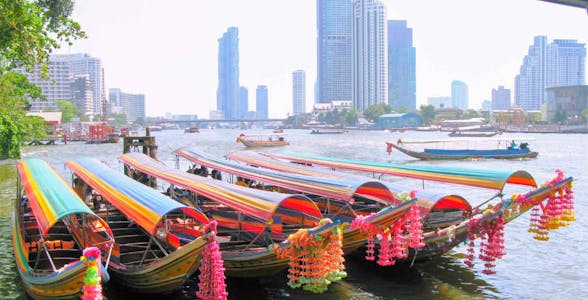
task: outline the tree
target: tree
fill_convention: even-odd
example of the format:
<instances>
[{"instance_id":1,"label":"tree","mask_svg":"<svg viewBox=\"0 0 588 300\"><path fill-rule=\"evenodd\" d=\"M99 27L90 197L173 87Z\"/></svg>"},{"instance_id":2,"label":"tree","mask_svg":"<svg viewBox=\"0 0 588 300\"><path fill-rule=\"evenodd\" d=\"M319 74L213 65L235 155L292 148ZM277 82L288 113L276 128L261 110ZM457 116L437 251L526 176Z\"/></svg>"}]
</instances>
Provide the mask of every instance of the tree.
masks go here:
<instances>
[{"instance_id":1,"label":"tree","mask_svg":"<svg viewBox=\"0 0 588 300\"><path fill-rule=\"evenodd\" d=\"M113 120L110 122L112 126L117 127L127 126L127 117L125 113L111 113L109 117Z\"/></svg>"},{"instance_id":2,"label":"tree","mask_svg":"<svg viewBox=\"0 0 588 300\"><path fill-rule=\"evenodd\" d=\"M0 43L0 71L4 72L17 67L23 66L30 70L38 64L45 76L48 68L49 55L54 49L59 48L59 43L64 42L71 45L74 39L83 38L85 34L78 23L69 18L73 9L74 2L70 0L0 0L0 30L1 34Z\"/></svg>"},{"instance_id":3,"label":"tree","mask_svg":"<svg viewBox=\"0 0 588 300\"><path fill-rule=\"evenodd\" d=\"M422 119L423 117L423 122L427 125L431 125L432 121L435 119L436 111L434 106L430 105L421 105L420 108L420 112Z\"/></svg>"},{"instance_id":4,"label":"tree","mask_svg":"<svg viewBox=\"0 0 588 300\"><path fill-rule=\"evenodd\" d=\"M62 124L71 122L72 117L73 118L77 118L79 116L75 113L77 109L75 104L71 102L63 100L58 100L56 101L57 111L58 111L62 112L61 121Z\"/></svg>"},{"instance_id":5,"label":"tree","mask_svg":"<svg viewBox=\"0 0 588 300\"><path fill-rule=\"evenodd\" d=\"M63 42L71 44L73 40L86 36L77 23L69 18L73 8L73 0L0 0L0 98L2 102L0 106L0 158L20 158L21 147L27 139L38 139L45 131L45 123L37 117L26 116L26 112L30 106L27 99L34 98L43 98L40 89L34 85L29 83L25 76L11 72L14 68L22 66L31 71L35 66L39 66L42 76L47 77L49 54Z\"/></svg>"},{"instance_id":6,"label":"tree","mask_svg":"<svg viewBox=\"0 0 588 300\"><path fill-rule=\"evenodd\" d=\"M346 111L345 116L345 123L351 125L355 125L357 122L358 117L357 116L357 111L354 109L350 109Z\"/></svg>"},{"instance_id":7,"label":"tree","mask_svg":"<svg viewBox=\"0 0 588 300\"><path fill-rule=\"evenodd\" d=\"M378 117L384 114L392 112L391 111L391 107L388 105L383 103L379 103L373 105L369 107L364 111L364 115L367 119L371 121L375 121Z\"/></svg>"},{"instance_id":8,"label":"tree","mask_svg":"<svg viewBox=\"0 0 588 300\"><path fill-rule=\"evenodd\" d=\"M46 127L43 119L35 116L26 116L26 112L29 107L28 98L37 98L41 97L41 93L40 88L30 83L23 74L9 72L0 75L0 99L2 99L2 105L0 105L0 158L20 158L21 148L25 141L39 140L46 134Z\"/></svg>"}]
</instances>

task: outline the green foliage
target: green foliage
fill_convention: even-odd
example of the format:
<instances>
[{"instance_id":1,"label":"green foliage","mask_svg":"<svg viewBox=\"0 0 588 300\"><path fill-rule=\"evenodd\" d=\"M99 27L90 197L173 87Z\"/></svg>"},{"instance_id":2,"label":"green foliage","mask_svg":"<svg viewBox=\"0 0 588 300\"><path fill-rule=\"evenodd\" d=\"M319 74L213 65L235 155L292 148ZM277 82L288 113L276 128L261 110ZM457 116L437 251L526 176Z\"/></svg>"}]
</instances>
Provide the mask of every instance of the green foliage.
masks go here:
<instances>
[{"instance_id":1,"label":"green foliage","mask_svg":"<svg viewBox=\"0 0 588 300\"><path fill-rule=\"evenodd\" d=\"M65 42L71 45L72 40L85 37L85 33L81 29L79 24L68 18L72 12L73 6L73 0L0 0L0 73L21 66L31 70L36 64L40 63L42 73L46 76L49 54L58 47L60 42Z\"/></svg>"},{"instance_id":2,"label":"green foliage","mask_svg":"<svg viewBox=\"0 0 588 300\"><path fill-rule=\"evenodd\" d=\"M424 124L429 125L430 125L433 120L435 119L436 111L434 106L430 105L421 105L420 108L420 114L423 119Z\"/></svg>"},{"instance_id":3,"label":"green foliage","mask_svg":"<svg viewBox=\"0 0 588 300\"><path fill-rule=\"evenodd\" d=\"M9 72L14 68L22 66L31 71L38 64L43 75L47 75L47 67L50 53L59 46L60 41L71 44L72 40L86 36L79 25L69 18L73 8L73 0L0 0L0 102L0 158L16 158L20 157L21 146L27 141L41 139L46 133L45 121L38 117L26 116L26 112L30 107L27 99L34 98L43 99L40 88L28 82L25 75Z\"/></svg>"},{"instance_id":4,"label":"green foliage","mask_svg":"<svg viewBox=\"0 0 588 300\"><path fill-rule=\"evenodd\" d=\"M139 126L146 127L147 125L147 123L145 119L141 117L137 118L134 122L134 124Z\"/></svg>"},{"instance_id":5,"label":"green foliage","mask_svg":"<svg viewBox=\"0 0 588 300\"><path fill-rule=\"evenodd\" d=\"M358 119L357 115L357 111L354 109L351 109L347 110L344 117L345 119L345 123L349 125L354 125L356 124Z\"/></svg>"},{"instance_id":6,"label":"green foliage","mask_svg":"<svg viewBox=\"0 0 588 300\"><path fill-rule=\"evenodd\" d=\"M46 132L45 122L42 118L33 116L26 116L26 110L29 108L28 97L40 97L40 89L29 82L24 75L11 72L0 74L0 98L2 102L0 106L0 158L20 158L20 147L27 141L38 140L45 136Z\"/></svg>"},{"instance_id":7,"label":"green foliage","mask_svg":"<svg viewBox=\"0 0 588 300\"><path fill-rule=\"evenodd\" d=\"M309 113L302 113L293 116L289 116L284 122L284 125L289 128L302 128L303 125L307 123L311 120L311 114Z\"/></svg>"},{"instance_id":8,"label":"green foliage","mask_svg":"<svg viewBox=\"0 0 588 300\"><path fill-rule=\"evenodd\" d=\"M57 110L61 112L62 112L61 121L62 124L71 122L72 117L73 118L77 118L78 117L77 112L77 108L75 104L71 102L63 100L57 100L56 102Z\"/></svg>"},{"instance_id":9,"label":"green foliage","mask_svg":"<svg viewBox=\"0 0 588 300\"><path fill-rule=\"evenodd\" d=\"M111 120L112 119L109 124L115 127L122 127L127 125L127 117L125 113L111 113L110 116Z\"/></svg>"},{"instance_id":10,"label":"green foliage","mask_svg":"<svg viewBox=\"0 0 588 300\"><path fill-rule=\"evenodd\" d=\"M364 112L364 114L365 118L371 121L375 121L378 117L384 114L390 113L392 111L390 106L386 104L382 103L378 103L371 106L367 108Z\"/></svg>"}]
</instances>

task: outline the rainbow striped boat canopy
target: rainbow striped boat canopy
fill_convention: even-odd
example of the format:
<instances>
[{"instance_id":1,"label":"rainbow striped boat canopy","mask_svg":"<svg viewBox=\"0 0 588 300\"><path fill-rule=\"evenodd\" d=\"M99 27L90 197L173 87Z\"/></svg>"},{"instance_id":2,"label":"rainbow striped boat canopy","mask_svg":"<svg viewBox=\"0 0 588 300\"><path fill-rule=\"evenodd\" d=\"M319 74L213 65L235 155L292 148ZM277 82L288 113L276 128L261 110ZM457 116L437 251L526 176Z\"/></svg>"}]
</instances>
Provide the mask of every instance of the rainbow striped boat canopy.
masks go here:
<instances>
[{"instance_id":1,"label":"rainbow striped boat canopy","mask_svg":"<svg viewBox=\"0 0 588 300\"><path fill-rule=\"evenodd\" d=\"M109 167L105 164L93 158L78 158L65 163L72 171L76 175L101 195L107 201L148 232L154 235L160 226L162 219L169 213L179 210L195 219L203 224L208 224L208 218L200 211L194 208L186 206L169 198L157 191L140 183Z\"/></svg>"},{"instance_id":2,"label":"rainbow striped boat canopy","mask_svg":"<svg viewBox=\"0 0 588 300\"><path fill-rule=\"evenodd\" d=\"M247 215L269 222L278 211L285 211L298 212L311 217L318 221L322 216L320 210L312 200L303 195L277 193L248 188L214 179L203 177L170 167L141 153L128 153L119 157L119 160L128 166L143 173L156 177L176 186L186 189L237 210Z\"/></svg>"},{"instance_id":3,"label":"rainbow striped boat canopy","mask_svg":"<svg viewBox=\"0 0 588 300\"><path fill-rule=\"evenodd\" d=\"M395 204L394 194L385 185L376 180L364 179L360 179L349 177L340 177L312 176L312 174L302 174L293 170L282 172L276 171L266 168L258 168L215 157L192 148L183 148L174 151L174 154L184 157L194 163L242 177L309 194L350 202L356 195L387 205Z\"/></svg>"},{"instance_id":4,"label":"rainbow striped boat canopy","mask_svg":"<svg viewBox=\"0 0 588 300\"><path fill-rule=\"evenodd\" d=\"M82 214L91 221L96 221L100 223L112 241L113 237L112 232L108 224L94 213L83 201L63 178L46 162L37 158L25 158L18 163L17 167L20 180L32 211L36 219L42 235L46 236L52 227L58 222L64 218L73 214Z\"/></svg>"},{"instance_id":5,"label":"rainbow striped boat canopy","mask_svg":"<svg viewBox=\"0 0 588 300\"><path fill-rule=\"evenodd\" d=\"M502 190L507 183L534 187L538 187L535 180L528 172L522 170L511 172L512 171L490 170L434 166L427 166L403 165L379 162L353 160L304 154L287 151L280 151L272 153L267 153L270 157L303 163L320 165L332 168L336 168L391 175L395 176L427 180L471 186L479 187L498 190Z\"/></svg>"},{"instance_id":6,"label":"rainbow striped boat canopy","mask_svg":"<svg viewBox=\"0 0 588 300\"><path fill-rule=\"evenodd\" d=\"M349 181L353 180L358 181L373 181L385 185L387 189L394 193L399 194L409 192L406 187L402 187L388 181L376 180L353 174L333 171L323 168L316 168L309 166L284 161L272 158L262 153L251 151L239 151L237 152L229 153L226 157L230 159L244 163L251 166L269 169L286 174L298 174L310 176L345 180ZM433 192L423 190L419 190L416 196L419 199L419 206L429 208L450 209L450 208L468 211L471 211L471 205L466 199L459 195ZM403 202L399 199L392 205L399 205Z\"/></svg>"}]
</instances>

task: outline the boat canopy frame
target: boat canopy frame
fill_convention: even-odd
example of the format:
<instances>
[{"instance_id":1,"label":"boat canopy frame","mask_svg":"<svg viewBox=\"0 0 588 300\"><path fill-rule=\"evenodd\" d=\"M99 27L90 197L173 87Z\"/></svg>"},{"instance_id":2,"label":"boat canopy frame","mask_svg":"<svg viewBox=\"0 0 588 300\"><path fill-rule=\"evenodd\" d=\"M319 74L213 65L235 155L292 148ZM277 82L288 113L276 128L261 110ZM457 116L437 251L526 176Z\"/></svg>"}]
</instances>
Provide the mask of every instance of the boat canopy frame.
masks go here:
<instances>
[{"instance_id":1,"label":"boat canopy frame","mask_svg":"<svg viewBox=\"0 0 588 300\"><path fill-rule=\"evenodd\" d=\"M170 184L170 193L174 192L176 186L187 190L197 195L201 195L213 201L234 209L252 219L261 221L266 227L271 225L277 212L294 212L300 215L302 224L305 224L305 219L318 221L322 218L322 214L314 202L306 196L297 194L283 194L246 188L214 179L196 175L174 168L141 153L127 153L118 158L126 167L163 180Z\"/></svg>"},{"instance_id":2,"label":"boat canopy frame","mask_svg":"<svg viewBox=\"0 0 588 300\"><path fill-rule=\"evenodd\" d=\"M276 151L278 152L267 153L268 156L279 159L312 165L320 165L326 167L368 172L375 174L389 175L407 178L426 180L492 189L502 191L507 183L532 187L537 187L537 183L531 174L523 170L512 171L490 170L437 166L431 166L403 165L380 162L363 161L304 154L288 151Z\"/></svg>"},{"instance_id":3,"label":"boat canopy frame","mask_svg":"<svg viewBox=\"0 0 588 300\"><path fill-rule=\"evenodd\" d=\"M65 222L74 216L82 216L81 227L87 229L97 222L103 230L105 241L94 245L98 246L105 245L106 257L105 265L107 266L111 256L114 244L114 236L109 224L90 209L63 178L44 160L37 158L26 158L17 163L17 201L25 201L25 196L38 227L39 233L39 239L37 243L42 246L44 252L54 272L58 271L45 243L45 239L54 225L61 221ZM37 255L33 272L37 268L41 255ZM80 245L78 240L74 239L74 241L82 251L85 245ZM23 214L16 215L22 224ZM20 233L25 236L24 232Z\"/></svg>"},{"instance_id":4,"label":"boat canopy frame","mask_svg":"<svg viewBox=\"0 0 588 300\"><path fill-rule=\"evenodd\" d=\"M292 172L283 172L266 168L260 168L236 162L218 158L193 148L186 147L175 150L173 153L186 159L194 163L202 165L238 176L261 182L267 183L284 188L314 195L353 203L354 197L358 196L367 199L386 205L399 204L395 196L386 185L378 181L348 177L336 177L316 176L313 174L307 174Z\"/></svg>"}]
</instances>

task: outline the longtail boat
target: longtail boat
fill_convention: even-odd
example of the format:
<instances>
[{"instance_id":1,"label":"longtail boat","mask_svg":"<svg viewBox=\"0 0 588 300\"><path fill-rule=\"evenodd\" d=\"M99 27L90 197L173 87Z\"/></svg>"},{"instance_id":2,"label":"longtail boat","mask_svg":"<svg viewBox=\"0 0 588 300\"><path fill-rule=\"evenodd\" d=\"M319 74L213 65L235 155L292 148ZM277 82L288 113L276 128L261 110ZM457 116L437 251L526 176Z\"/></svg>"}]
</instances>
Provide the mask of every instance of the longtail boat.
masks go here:
<instances>
[{"instance_id":1,"label":"longtail boat","mask_svg":"<svg viewBox=\"0 0 588 300\"><path fill-rule=\"evenodd\" d=\"M337 240L339 223L321 220L323 215L313 201L303 195L285 194L249 189L210 178L195 175L168 166L146 155L139 153L127 153L118 158L132 175L140 173L169 183L168 193L172 198L189 203L202 210L212 219L217 220L219 228L217 236L224 263L226 275L236 277L257 277L273 275L292 264L292 258L277 255L283 248L292 248L291 238L303 231L317 237L317 240L332 241ZM336 251L331 255L337 255Z\"/></svg>"},{"instance_id":2,"label":"longtail boat","mask_svg":"<svg viewBox=\"0 0 588 300\"><path fill-rule=\"evenodd\" d=\"M132 292L164 294L181 289L185 281L198 267L207 241L202 226L208 223L208 219L201 211L181 204L144 185L129 178L93 158L79 158L66 162L66 166L73 172L74 188L80 191L93 189L96 197L100 197L107 203L98 203L94 208L108 223L113 231L115 244L109 267L115 283Z\"/></svg>"},{"instance_id":3,"label":"longtail boat","mask_svg":"<svg viewBox=\"0 0 588 300\"><path fill-rule=\"evenodd\" d=\"M476 148L459 146L450 149L442 148L425 148L421 151L412 150L402 145L407 143L407 141L399 140L395 143L391 142L387 142L386 152L391 153L392 149L396 149L401 152L409 156L423 160L459 160L485 158L500 159L509 159L534 158L538 156L538 152L529 150L528 143L521 143L521 146L517 148L511 147L500 148L500 143L496 143L498 146L493 145L487 148L481 149ZM463 142L464 140L451 139L447 140L438 140L412 141L413 144L418 143L449 143L453 144L457 142ZM470 144L475 145L479 145L482 139L472 139Z\"/></svg>"},{"instance_id":4,"label":"longtail boat","mask_svg":"<svg viewBox=\"0 0 588 300\"><path fill-rule=\"evenodd\" d=\"M251 135L241 134L236 138L236 142L241 143L247 147L273 147L289 145L289 143L284 137L284 135L280 134L263 134Z\"/></svg>"},{"instance_id":5,"label":"longtail boat","mask_svg":"<svg viewBox=\"0 0 588 300\"><path fill-rule=\"evenodd\" d=\"M462 241L469 240L468 264L472 265L474 240L477 237L491 239L496 244L482 243L486 247L481 251L486 251L488 247L493 247L491 255L482 255L483 258L488 259L486 273L493 273L493 261L501 257L502 238L504 225L531 209L531 217L530 232L535 234L534 238L538 240L549 240L548 231L568 225L574 219L573 206L572 177L565 177L561 170L556 170L556 177L538 187L534 178L526 171L518 171L488 170L434 166L425 166L403 165L318 156L291 152L282 151L265 154L271 157L308 166L319 166L372 173L375 176L390 175L398 177L418 179L496 190L496 194L473 208L471 212L465 220L456 225L434 232L425 233L425 241L427 245L434 244L439 251L430 255L440 254ZM510 195L505 195L504 187L508 184L527 187L527 191Z\"/></svg>"},{"instance_id":6,"label":"longtail boat","mask_svg":"<svg viewBox=\"0 0 588 300\"><path fill-rule=\"evenodd\" d=\"M293 172L280 172L263 168L258 168L236 163L225 159L221 159L194 149L183 148L173 152L177 155L183 157L194 163L239 177L260 182L278 191L303 193L311 197L327 217L352 225L344 227L343 233L344 239L343 243L346 254L368 243L372 244L374 238L360 228L352 226L354 221L363 222L363 227L369 227L371 231L376 232L383 236L389 236L392 230L400 228L409 229L404 227L408 223L412 223L415 231L411 235L421 235L415 230L422 230L421 225L416 226L417 222L412 218L419 213L415 206L416 200L409 197L402 200L394 195L388 187L380 182L373 180L363 180L351 177L343 178L331 178L307 176ZM423 245L415 242L414 247ZM393 235L400 236L400 232Z\"/></svg>"},{"instance_id":7,"label":"longtail boat","mask_svg":"<svg viewBox=\"0 0 588 300\"><path fill-rule=\"evenodd\" d=\"M65 181L45 161L35 158L27 158L20 161L17 166L19 181L12 220L13 249L18 270L27 294L34 299L79 299L81 292L87 267L80 259L86 247L97 247L108 257L113 245L113 234L107 223L88 208ZM98 237L95 244L80 243L70 231L74 229ZM105 268L100 264L102 281L107 283L109 276Z\"/></svg>"}]
</instances>

